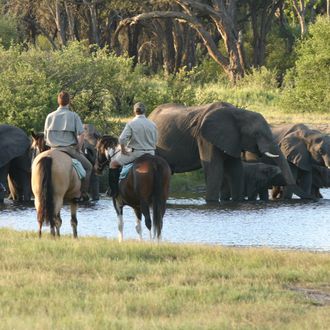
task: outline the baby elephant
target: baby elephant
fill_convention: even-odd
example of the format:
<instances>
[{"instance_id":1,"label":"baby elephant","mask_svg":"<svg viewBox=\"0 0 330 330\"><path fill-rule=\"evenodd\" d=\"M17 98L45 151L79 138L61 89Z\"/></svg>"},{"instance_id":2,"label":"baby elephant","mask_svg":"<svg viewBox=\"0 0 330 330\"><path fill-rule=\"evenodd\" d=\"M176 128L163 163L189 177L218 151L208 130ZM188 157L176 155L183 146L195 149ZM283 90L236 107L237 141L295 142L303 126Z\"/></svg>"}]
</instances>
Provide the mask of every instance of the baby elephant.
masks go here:
<instances>
[{"instance_id":1,"label":"baby elephant","mask_svg":"<svg viewBox=\"0 0 330 330\"><path fill-rule=\"evenodd\" d=\"M242 200L248 199L250 201L255 201L259 195L260 200L269 201L268 189L275 185L285 185L285 180L283 176L279 167L277 166L256 162L243 162L244 178L241 189L242 189ZM221 193L221 201L229 201L231 198L231 192L229 182L225 176L224 182L222 186Z\"/></svg>"}]
</instances>

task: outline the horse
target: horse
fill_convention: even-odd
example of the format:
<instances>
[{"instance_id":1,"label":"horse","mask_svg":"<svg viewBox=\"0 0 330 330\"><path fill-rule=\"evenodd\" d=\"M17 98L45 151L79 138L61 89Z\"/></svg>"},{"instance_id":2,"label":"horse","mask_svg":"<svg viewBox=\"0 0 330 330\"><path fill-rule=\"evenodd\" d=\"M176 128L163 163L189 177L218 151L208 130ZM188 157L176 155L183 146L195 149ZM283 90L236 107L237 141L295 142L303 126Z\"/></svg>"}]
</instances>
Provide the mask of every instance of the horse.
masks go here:
<instances>
[{"instance_id":1,"label":"horse","mask_svg":"<svg viewBox=\"0 0 330 330\"><path fill-rule=\"evenodd\" d=\"M113 198L113 203L118 219L118 238L120 242L123 241L123 207L127 205L133 208L136 216L136 230L141 241L142 239L142 233L141 220L143 215L145 219L145 224L150 233L150 238L152 238L151 233L151 228L153 228L153 238L160 240L166 206L166 202L169 194L169 185L171 173L170 167L164 159L158 156L154 156L149 154L145 154L135 160L126 177L119 181L119 195ZM96 173L100 175L111 160L120 150L118 143L118 139L109 135L104 135L98 141L96 146L97 152L96 162L94 168ZM151 223L150 206L152 206L152 221Z\"/></svg>"},{"instance_id":2,"label":"horse","mask_svg":"<svg viewBox=\"0 0 330 330\"><path fill-rule=\"evenodd\" d=\"M60 237L60 229L62 222L60 213L64 200L69 201L71 210L71 224L73 231L73 236L77 239L77 212L78 202L81 192L80 193L81 182L76 171L73 167L72 162L72 158L67 154L61 151L52 149L44 150L46 147L43 143L43 134L37 136L33 136L32 149L35 156L32 165L32 175L31 179L32 189L35 199L35 207L37 211L37 219L39 226L39 236L41 239L42 231L42 226L44 221L50 225L50 229L51 235L55 237L55 228L56 230L56 235Z\"/></svg>"}]
</instances>

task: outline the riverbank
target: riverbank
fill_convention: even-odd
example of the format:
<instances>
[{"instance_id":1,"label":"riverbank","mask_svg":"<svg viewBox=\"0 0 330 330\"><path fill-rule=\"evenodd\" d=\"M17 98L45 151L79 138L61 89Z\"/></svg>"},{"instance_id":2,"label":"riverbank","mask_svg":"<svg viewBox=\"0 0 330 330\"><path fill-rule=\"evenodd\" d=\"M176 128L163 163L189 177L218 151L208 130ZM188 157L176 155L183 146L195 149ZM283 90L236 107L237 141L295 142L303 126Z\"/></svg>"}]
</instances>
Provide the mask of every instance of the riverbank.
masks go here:
<instances>
[{"instance_id":1,"label":"riverbank","mask_svg":"<svg viewBox=\"0 0 330 330\"><path fill-rule=\"evenodd\" d=\"M119 245L116 241L99 238L82 238L75 240L65 236L58 240L51 240L47 234L39 241L36 233L0 229L1 260L0 265L1 291L0 307L1 329L49 329L53 328L72 329L208 329L324 329L330 322L330 262L329 253L319 253L284 251L275 251L267 249L246 249L168 244L155 244L135 242L125 242Z\"/></svg>"}]
</instances>

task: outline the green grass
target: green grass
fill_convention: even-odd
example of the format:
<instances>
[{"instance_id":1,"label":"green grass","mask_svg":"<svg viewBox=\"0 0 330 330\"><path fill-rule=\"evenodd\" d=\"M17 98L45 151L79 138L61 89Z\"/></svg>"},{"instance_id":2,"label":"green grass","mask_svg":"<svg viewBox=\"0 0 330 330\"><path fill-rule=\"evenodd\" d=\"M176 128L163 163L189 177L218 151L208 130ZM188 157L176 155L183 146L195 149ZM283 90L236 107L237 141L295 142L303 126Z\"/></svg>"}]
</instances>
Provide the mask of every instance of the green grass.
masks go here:
<instances>
[{"instance_id":1,"label":"green grass","mask_svg":"<svg viewBox=\"0 0 330 330\"><path fill-rule=\"evenodd\" d=\"M326 329L330 323L330 286L330 253L319 253L276 251L265 249L243 249L185 245L126 242L120 244L115 241L101 238L82 238L74 240L67 236L55 241L45 235L40 241L35 233L15 231L0 229L0 329ZM316 298L308 290L321 294Z\"/></svg>"}]
</instances>

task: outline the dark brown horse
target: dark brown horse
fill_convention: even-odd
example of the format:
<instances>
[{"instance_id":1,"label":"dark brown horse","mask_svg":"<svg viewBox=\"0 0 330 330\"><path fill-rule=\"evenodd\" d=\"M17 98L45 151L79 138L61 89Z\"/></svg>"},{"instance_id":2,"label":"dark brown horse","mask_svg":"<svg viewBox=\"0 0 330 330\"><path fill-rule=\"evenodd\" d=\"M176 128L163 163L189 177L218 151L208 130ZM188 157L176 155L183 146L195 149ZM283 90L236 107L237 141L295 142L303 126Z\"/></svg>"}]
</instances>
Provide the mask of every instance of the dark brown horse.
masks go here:
<instances>
[{"instance_id":1,"label":"dark brown horse","mask_svg":"<svg viewBox=\"0 0 330 330\"><path fill-rule=\"evenodd\" d=\"M163 222L169 190L169 185L171 173L170 169L166 161L160 157L146 154L133 161L133 164L126 177L120 180L119 185L119 195L112 199L118 218L119 241L123 241L123 207L127 205L133 208L136 216L136 229L140 239L142 239L141 219L143 214L146 226L149 229L151 237L151 228L153 228L153 237L160 240ZM97 142L97 159L95 165L96 173L100 174L105 167L118 152L118 140L111 136L105 135ZM151 223L150 206L152 206L152 221Z\"/></svg>"},{"instance_id":2,"label":"dark brown horse","mask_svg":"<svg viewBox=\"0 0 330 330\"><path fill-rule=\"evenodd\" d=\"M35 205L37 212L37 218L39 225L39 237L41 237L43 221L50 224L51 234L55 237L55 229L58 236L60 235L60 229L62 222L60 212L63 205L63 201L66 200L70 202L71 210L71 223L73 231L73 236L77 238L77 201L80 196L80 192L81 182L77 174L72 165L72 158L63 152L55 150L42 151L47 148L44 144L43 137L42 133L38 135L33 135L32 151L34 152L34 159L32 165L32 189L35 199Z\"/></svg>"}]
</instances>

